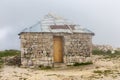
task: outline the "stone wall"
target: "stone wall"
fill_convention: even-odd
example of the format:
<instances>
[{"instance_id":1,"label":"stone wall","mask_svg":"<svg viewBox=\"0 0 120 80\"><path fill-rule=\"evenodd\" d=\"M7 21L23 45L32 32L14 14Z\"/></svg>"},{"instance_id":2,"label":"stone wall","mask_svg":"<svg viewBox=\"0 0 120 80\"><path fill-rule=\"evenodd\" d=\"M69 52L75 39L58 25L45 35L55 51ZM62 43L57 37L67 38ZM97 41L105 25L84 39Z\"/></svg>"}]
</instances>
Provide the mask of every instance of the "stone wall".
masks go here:
<instances>
[{"instance_id":1,"label":"stone wall","mask_svg":"<svg viewBox=\"0 0 120 80\"><path fill-rule=\"evenodd\" d=\"M43 65L47 64L52 63L53 59L52 61L52 53L51 55L52 49L51 50L53 43L50 42L54 39L51 38L53 37L48 34L47 35L43 33L44 34L36 33L25 33L20 36L21 38L21 58L22 56L21 60L22 64L26 66L27 65L38 65L42 64L40 65L45 64Z\"/></svg>"},{"instance_id":2,"label":"stone wall","mask_svg":"<svg viewBox=\"0 0 120 80\"><path fill-rule=\"evenodd\" d=\"M65 50L65 55L67 58L66 59L66 63L83 62L87 61L86 60L86 57L90 57L92 53L91 54L92 50L92 46L91 48L92 43L91 39L92 39L90 35L84 34L74 34L66 36L65 36L64 40L65 39L64 43L65 42L64 48Z\"/></svg>"},{"instance_id":3,"label":"stone wall","mask_svg":"<svg viewBox=\"0 0 120 80\"><path fill-rule=\"evenodd\" d=\"M36 66L41 65L48 65L52 66L53 62L54 64L53 57L53 36L63 36L63 42L64 46L63 44L64 52L63 52L64 54L64 63L69 64L69 63L80 62L86 61L86 59L90 57L92 50L92 35L90 34L80 34L76 33L72 34L64 33L54 33L56 34L52 33L23 33L20 35L21 43L21 61L24 66L32 65Z\"/></svg>"}]
</instances>

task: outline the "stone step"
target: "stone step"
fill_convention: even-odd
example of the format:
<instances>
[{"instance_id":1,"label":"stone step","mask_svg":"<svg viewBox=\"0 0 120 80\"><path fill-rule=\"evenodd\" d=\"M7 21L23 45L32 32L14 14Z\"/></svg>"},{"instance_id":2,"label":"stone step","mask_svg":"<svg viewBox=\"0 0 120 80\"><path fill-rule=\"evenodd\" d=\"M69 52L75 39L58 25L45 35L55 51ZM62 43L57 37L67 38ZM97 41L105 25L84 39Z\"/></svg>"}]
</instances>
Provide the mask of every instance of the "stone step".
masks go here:
<instances>
[{"instance_id":1,"label":"stone step","mask_svg":"<svg viewBox=\"0 0 120 80\"><path fill-rule=\"evenodd\" d=\"M57 68L67 67L66 66L66 64L64 63L54 63L54 67Z\"/></svg>"}]
</instances>

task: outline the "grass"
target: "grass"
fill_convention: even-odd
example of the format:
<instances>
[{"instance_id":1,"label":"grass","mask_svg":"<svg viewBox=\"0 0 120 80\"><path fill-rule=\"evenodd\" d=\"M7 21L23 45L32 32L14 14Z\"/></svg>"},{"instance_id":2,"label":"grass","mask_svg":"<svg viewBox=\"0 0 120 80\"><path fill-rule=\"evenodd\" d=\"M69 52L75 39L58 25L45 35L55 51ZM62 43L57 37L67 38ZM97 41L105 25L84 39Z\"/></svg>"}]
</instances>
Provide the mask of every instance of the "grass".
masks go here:
<instances>
[{"instance_id":1,"label":"grass","mask_svg":"<svg viewBox=\"0 0 120 80\"><path fill-rule=\"evenodd\" d=\"M72 65L74 66L80 66L93 64L92 62L85 62L79 63L77 62Z\"/></svg>"},{"instance_id":2,"label":"grass","mask_svg":"<svg viewBox=\"0 0 120 80\"><path fill-rule=\"evenodd\" d=\"M99 74L100 75L105 75L106 76L110 74L113 74L113 71L111 70L96 70L92 72Z\"/></svg>"}]
</instances>

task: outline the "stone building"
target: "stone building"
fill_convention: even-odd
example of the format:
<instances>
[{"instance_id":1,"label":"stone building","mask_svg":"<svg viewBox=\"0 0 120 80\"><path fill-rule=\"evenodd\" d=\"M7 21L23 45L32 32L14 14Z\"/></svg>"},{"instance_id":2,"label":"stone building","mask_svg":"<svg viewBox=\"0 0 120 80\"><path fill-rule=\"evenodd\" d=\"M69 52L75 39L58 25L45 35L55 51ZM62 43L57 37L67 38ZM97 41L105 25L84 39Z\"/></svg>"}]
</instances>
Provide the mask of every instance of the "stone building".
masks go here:
<instances>
[{"instance_id":1,"label":"stone building","mask_svg":"<svg viewBox=\"0 0 120 80\"><path fill-rule=\"evenodd\" d=\"M92 37L94 34L94 33L87 29L83 28L79 25L75 24L72 22L68 20L58 16L52 14L48 14L44 16L44 17L41 21L32 26L28 28L26 28L19 34L21 42L21 61L22 65L27 66L38 66L42 65L47 66L53 66L56 64L63 63L64 65L68 65L72 64L76 62L81 62L90 61L90 57L92 54Z\"/></svg>"}]
</instances>

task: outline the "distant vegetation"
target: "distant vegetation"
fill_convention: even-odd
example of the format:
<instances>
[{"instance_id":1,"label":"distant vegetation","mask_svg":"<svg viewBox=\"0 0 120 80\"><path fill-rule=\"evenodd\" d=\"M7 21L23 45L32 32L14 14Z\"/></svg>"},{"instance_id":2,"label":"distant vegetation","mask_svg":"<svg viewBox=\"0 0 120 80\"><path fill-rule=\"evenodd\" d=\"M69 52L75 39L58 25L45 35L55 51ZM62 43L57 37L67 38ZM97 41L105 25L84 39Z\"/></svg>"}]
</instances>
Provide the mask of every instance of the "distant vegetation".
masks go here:
<instances>
[{"instance_id":1,"label":"distant vegetation","mask_svg":"<svg viewBox=\"0 0 120 80\"><path fill-rule=\"evenodd\" d=\"M2 57L13 56L20 55L20 51L18 50L7 50L3 51L0 51L0 57Z\"/></svg>"},{"instance_id":2,"label":"distant vegetation","mask_svg":"<svg viewBox=\"0 0 120 80\"><path fill-rule=\"evenodd\" d=\"M120 51L114 51L114 53L111 52L113 51L108 50L108 51L96 50L98 49L92 51L93 55L102 55L106 57L111 58L120 57Z\"/></svg>"}]
</instances>

